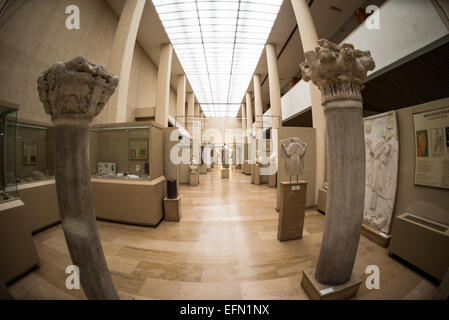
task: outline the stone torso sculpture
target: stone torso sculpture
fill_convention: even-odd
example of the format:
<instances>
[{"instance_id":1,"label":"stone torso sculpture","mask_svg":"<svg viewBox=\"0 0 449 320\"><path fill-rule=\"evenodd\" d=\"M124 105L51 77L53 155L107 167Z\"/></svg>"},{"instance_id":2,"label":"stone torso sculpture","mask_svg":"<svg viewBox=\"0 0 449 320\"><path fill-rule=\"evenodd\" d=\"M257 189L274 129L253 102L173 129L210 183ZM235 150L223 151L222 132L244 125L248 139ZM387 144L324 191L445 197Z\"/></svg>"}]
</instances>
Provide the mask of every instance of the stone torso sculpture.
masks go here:
<instances>
[{"instance_id":1,"label":"stone torso sculpture","mask_svg":"<svg viewBox=\"0 0 449 320\"><path fill-rule=\"evenodd\" d=\"M282 153L284 157L286 174L291 178L292 176L296 176L298 181L299 174L300 176L304 170L304 158L307 146L306 144L297 137L293 137L281 141Z\"/></svg>"}]
</instances>

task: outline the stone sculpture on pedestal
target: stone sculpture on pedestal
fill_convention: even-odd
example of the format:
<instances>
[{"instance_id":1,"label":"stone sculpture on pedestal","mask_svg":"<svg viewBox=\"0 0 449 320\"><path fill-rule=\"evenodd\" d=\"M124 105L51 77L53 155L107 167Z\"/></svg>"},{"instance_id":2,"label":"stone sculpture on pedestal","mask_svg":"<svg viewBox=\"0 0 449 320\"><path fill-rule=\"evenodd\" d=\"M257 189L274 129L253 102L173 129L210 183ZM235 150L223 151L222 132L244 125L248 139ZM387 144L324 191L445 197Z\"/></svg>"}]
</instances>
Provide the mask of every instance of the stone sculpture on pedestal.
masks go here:
<instances>
[{"instance_id":1,"label":"stone sculpture on pedestal","mask_svg":"<svg viewBox=\"0 0 449 320\"><path fill-rule=\"evenodd\" d=\"M229 146L224 143L222 150L222 164L225 169L229 168L229 158L230 150Z\"/></svg>"},{"instance_id":2,"label":"stone sculpture on pedestal","mask_svg":"<svg viewBox=\"0 0 449 320\"><path fill-rule=\"evenodd\" d=\"M38 86L39 96L47 113L51 115L55 130L54 141L57 195L63 230L66 238L68 249L74 265L78 266L80 271L80 281L88 299L118 299L105 259L99 237L96 222L90 179L88 152L89 134L89 126L94 117L99 114L115 90L118 84L118 78L104 69L102 66L93 64L80 56L65 63L58 62L51 67L38 78Z\"/></svg>"},{"instance_id":3,"label":"stone sculpture on pedestal","mask_svg":"<svg viewBox=\"0 0 449 320\"><path fill-rule=\"evenodd\" d=\"M289 137L291 138L280 141L282 148L281 148L285 163L285 169L286 173L290 178L291 183L291 176L296 176L298 183L299 179L299 175L303 174L304 168L304 158L307 146L306 144L297 137Z\"/></svg>"},{"instance_id":4,"label":"stone sculpture on pedestal","mask_svg":"<svg viewBox=\"0 0 449 320\"><path fill-rule=\"evenodd\" d=\"M375 68L375 64L369 52L357 50L350 44L337 45L326 40L319 40L317 49L305 53L306 60L300 65L304 81L311 81L321 90L327 129L328 161L328 188L325 223L321 248L315 274L315 278L319 283L329 285L343 285L351 278L359 241L364 208L365 186L365 146L362 116L362 100L361 91L363 87L362 82L367 77L367 72Z\"/></svg>"}]
</instances>

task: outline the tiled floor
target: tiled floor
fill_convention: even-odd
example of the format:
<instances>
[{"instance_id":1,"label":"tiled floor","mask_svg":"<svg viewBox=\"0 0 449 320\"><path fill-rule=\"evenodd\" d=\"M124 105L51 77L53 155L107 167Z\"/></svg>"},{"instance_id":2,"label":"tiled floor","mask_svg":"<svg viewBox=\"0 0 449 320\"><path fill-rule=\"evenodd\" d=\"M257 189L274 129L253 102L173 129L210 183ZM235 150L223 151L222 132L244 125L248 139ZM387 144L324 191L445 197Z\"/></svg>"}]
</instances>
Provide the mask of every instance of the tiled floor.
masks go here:
<instances>
[{"instance_id":1,"label":"tiled floor","mask_svg":"<svg viewBox=\"0 0 449 320\"><path fill-rule=\"evenodd\" d=\"M241 174L239 170L232 170L230 179L221 179L217 170L200 176L200 185L196 187L181 186L180 191L182 199L182 221L177 223L163 221L156 229L98 221L98 226L105 254L117 290L121 299L308 299L300 284L302 270L315 266L318 255L322 236L324 216L314 210L306 211L303 239L279 243L276 237L278 213L274 209L276 201L276 190L264 185L258 186L250 184L250 177ZM16 299L86 299L82 290L70 291L65 288L65 268L71 263L61 226L57 225L36 235L34 239L41 261L40 267L8 287ZM389 256L386 250L361 236L354 272L363 277L366 266L373 264L379 266L381 273L381 290L369 291L362 282L356 299L420 299L429 297L435 286L420 275Z\"/></svg>"}]
</instances>

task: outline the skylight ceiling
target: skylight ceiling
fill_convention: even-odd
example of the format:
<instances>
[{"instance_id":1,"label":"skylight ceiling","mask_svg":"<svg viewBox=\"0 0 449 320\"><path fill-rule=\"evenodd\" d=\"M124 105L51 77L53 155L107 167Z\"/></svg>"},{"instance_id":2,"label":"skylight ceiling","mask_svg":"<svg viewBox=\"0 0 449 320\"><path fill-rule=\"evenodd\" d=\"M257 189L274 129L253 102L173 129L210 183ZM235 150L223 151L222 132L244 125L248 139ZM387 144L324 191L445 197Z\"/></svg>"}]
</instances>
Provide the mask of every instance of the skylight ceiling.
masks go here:
<instances>
[{"instance_id":1,"label":"skylight ceiling","mask_svg":"<svg viewBox=\"0 0 449 320\"><path fill-rule=\"evenodd\" d=\"M207 117L236 117L246 91L250 82L276 18L283 0L157 0L153 0L153 3L201 107Z\"/></svg>"}]
</instances>

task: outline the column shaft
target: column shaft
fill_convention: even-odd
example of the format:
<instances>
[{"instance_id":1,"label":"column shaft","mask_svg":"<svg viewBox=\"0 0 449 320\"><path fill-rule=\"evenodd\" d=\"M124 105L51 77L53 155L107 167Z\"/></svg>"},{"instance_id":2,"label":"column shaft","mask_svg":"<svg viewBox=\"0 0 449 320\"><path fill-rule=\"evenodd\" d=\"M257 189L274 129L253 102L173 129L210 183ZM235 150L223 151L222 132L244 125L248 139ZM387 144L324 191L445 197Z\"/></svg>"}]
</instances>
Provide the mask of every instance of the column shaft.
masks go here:
<instances>
[{"instance_id":1,"label":"column shaft","mask_svg":"<svg viewBox=\"0 0 449 320\"><path fill-rule=\"evenodd\" d=\"M176 118L176 122L181 123L179 124L184 125L185 110L186 92L186 76L184 75L178 75L177 92L177 101Z\"/></svg>"},{"instance_id":2,"label":"column shaft","mask_svg":"<svg viewBox=\"0 0 449 320\"><path fill-rule=\"evenodd\" d=\"M268 68L269 84L270 100L270 104L272 120L272 128L276 129L282 126L281 111L281 104L280 87L278 65L276 51L274 44L267 44L266 47L267 64Z\"/></svg>"},{"instance_id":3,"label":"column shaft","mask_svg":"<svg viewBox=\"0 0 449 320\"><path fill-rule=\"evenodd\" d=\"M173 48L171 44L165 44L161 46L160 58L158 70L157 88L156 109L155 122L164 127L168 127L168 110L169 106L170 86L171 67L172 61Z\"/></svg>"},{"instance_id":4,"label":"column shaft","mask_svg":"<svg viewBox=\"0 0 449 320\"><path fill-rule=\"evenodd\" d=\"M127 106L129 82L130 78L133 54L136 40L137 33L145 4L145 0L131 0L125 2L115 34L111 54L109 66L109 70L118 76L120 80L118 88L103 112L98 118L96 122L103 122L107 123L118 122L125 122L129 120L127 116Z\"/></svg>"},{"instance_id":5,"label":"column shaft","mask_svg":"<svg viewBox=\"0 0 449 320\"><path fill-rule=\"evenodd\" d=\"M315 199L318 199L318 191L324 185L326 178L326 123L322 106L320 89L310 82L310 91L312 107L312 114L313 126L316 130L316 146L317 150L316 171L316 178ZM310 9L307 0L291 0L295 15L297 20L299 32L304 53L305 52L315 50L318 43L318 37L316 28L314 24Z\"/></svg>"}]
</instances>

